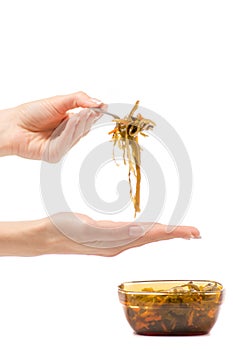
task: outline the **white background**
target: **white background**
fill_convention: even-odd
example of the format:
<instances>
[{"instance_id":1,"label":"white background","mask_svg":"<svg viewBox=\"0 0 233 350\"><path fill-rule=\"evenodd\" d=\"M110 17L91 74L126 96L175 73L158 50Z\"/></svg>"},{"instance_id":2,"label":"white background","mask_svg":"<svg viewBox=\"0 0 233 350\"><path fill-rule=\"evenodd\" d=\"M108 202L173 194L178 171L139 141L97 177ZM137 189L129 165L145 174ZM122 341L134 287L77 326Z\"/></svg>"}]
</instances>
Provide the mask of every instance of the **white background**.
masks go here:
<instances>
[{"instance_id":1,"label":"white background","mask_svg":"<svg viewBox=\"0 0 233 350\"><path fill-rule=\"evenodd\" d=\"M0 108L2 109L35 99L82 90L109 103L114 102L132 103L137 99L141 100L142 105L155 111L166 119L174 126L186 145L192 162L194 179L192 203L182 224L197 226L201 230L202 240L194 241L171 240L152 244L126 252L114 258L107 258L80 256L45 256L33 258L0 258L0 348L5 350L14 349L84 349L99 348L104 349L133 348L185 349L208 348L225 345L227 349L232 348L231 326L232 318L232 224L232 135L233 51L232 47L233 17L232 1L221 0L169 1L93 1L56 1L8 0L0 4ZM165 278L214 279L225 284L227 295L217 323L209 336L195 337L144 337L134 335L127 323L117 297L117 286L121 281ZM46 215L40 196L40 162L10 157L0 159L0 220L14 221L40 218ZM168 180L178 186L173 171L167 167ZM91 143L94 139L88 134L87 139Z\"/></svg>"}]
</instances>

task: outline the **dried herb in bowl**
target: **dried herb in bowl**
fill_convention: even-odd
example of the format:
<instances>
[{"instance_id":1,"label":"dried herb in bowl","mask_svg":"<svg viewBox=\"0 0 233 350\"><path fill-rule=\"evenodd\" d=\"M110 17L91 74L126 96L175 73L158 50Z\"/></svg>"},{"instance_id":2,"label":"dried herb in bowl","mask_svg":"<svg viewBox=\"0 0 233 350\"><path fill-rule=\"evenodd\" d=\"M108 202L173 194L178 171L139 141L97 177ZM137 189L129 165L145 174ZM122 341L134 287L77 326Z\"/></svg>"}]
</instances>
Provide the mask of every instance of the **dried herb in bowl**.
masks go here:
<instances>
[{"instance_id":1,"label":"dried herb in bowl","mask_svg":"<svg viewBox=\"0 0 233 350\"><path fill-rule=\"evenodd\" d=\"M220 283L209 281L158 281L151 281L149 282L130 282L119 286L119 296L120 300L123 305L126 317L131 326L137 333L147 335L191 335L204 334L208 333L215 323L223 297L223 288Z\"/></svg>"}]
</instances>

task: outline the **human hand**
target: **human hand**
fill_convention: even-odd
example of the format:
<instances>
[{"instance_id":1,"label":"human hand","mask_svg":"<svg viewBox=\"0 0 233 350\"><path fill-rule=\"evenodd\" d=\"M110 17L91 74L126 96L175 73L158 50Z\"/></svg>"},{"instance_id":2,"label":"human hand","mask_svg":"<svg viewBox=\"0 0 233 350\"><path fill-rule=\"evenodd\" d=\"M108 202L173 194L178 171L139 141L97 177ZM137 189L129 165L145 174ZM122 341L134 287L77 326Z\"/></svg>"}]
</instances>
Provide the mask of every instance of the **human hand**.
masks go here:
<instances>
[{"instance_id":1,"label":"human hand","mask_svg":"<svg viewBox=\"0 0 233 350\"><path fill-rule=\"evenodd\" d=\"M75 144L79 141L79 139L88 133L92 125L100 114L84 108L79 114L68 113L71 109L79 107L87 108L92 107L99 107L103 105L101 101L91 98L83 92L78 92L69 95L57 96L27 103L11 109L1 111L0 117L0 126L1 142L5 141L4 150L0 151L0 155L16 155L27 158L34 159L42 159L49 162L58 162L66 152Z\"/></svg>"},{"instance_id":2,"label":"human hand","mask_svg":"<svg viewBox=\"0 0 233 350\"><path fill-rule=\"evenodd\" d=\"M157 223L123 222L101 221L96 221L87 216L82 214L64 213L60 213L45 219L46 225L46 231L50 238L49 241L53 242L49 248L49 253L60 254L75 254L96 255L109 257L117 255L126 250L144 245L149 243L176 238L191 239L196 239L200 238L200 233L195 227L189 226L176 226L171 232L169 226Z\"/></svg>"},{"instance_id":3,"label":"human hand","mask_svg":"<svg viewBox=\"0 0 233 350\"><path fill-rule=\"evenodd\" d=\"M176 238L192 239L190 238L200 238L200 233L196 228L189 226L176 226L172 232L167 225L149 223L131 222L96 221L85 215L69 213L58 213L49 218L31 221L11 222L0 222L0 256L35 256L47 254L72 254L95 255L109 257L117 255L126 250L144 245L149 243Z\"/></svg>"}]
</instances>

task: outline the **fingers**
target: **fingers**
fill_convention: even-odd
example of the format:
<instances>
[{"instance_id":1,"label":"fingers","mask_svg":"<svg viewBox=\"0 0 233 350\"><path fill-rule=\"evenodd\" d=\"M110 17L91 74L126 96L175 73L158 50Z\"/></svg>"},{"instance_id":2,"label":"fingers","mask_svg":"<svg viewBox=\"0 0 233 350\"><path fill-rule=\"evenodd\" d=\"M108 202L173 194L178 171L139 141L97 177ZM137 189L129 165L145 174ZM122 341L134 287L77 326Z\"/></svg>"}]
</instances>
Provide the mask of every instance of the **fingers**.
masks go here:
<instances>
[{"instance_id":1,"label":"fingers","mask_svg":"<svg viewBox=\"0 0 233 350\"><path fill-rule=\"evenodd\" d=\"M73 117L77 120L75 128L73 135L73 138L71 146L72 147L84 136L86 136L89 132L91 128L98 118L100 118L102 114L101 113L97 113L93 111L86 109L82 110L82 111L75 115L74 113Z\"/></svg>"},{"instance_id":2,"label":"fingers","mask_svg":"<svg viewBox=\"0 0 233 350\"><path fill-rule=\"evenodd\" d=\"M168 233L168 235L170 234L176 238L191 239L200 239L201 237L200 233L198 229L192 226L178 226L173 229L175 230L170 231L169 226L166 226L165 224L165 229Z\"/></svg>"},{"instance_id":3,"label":"fingers","mask_svg":"<svg viewBox=\"0 0 233 350\"><path fill-rule=\"evenodd\" d=\"M80 107L86 108L95 107L99 107L103 105L103 102L95 98L89 97L86 93L82 92L78 92L70 94L52 97L47 99L47 102L51 103L52 106L61 114L65 114L68 110Z\"/></svg>"},{"instance_id":4,"label":"fingers","mask_svg":"<svg viewBox=\"0 0 233 350\"><path fill-rule=\"evenodd\" d=\"M201 238L199 230L197 228L190 226L178 226L173 229L173 231L169 231L170 227L166 225L155 223L156 224L151 223L151 224L147 223L148 230L143 236L136 240L124 246L120 247L117 252L116 248L110 255L116 255L128 249L138 247L147 244L160 241L178 238L187 239L187 240L192 239L199 239Z\"/></svg>"},{"instance_id":5,"label":"fingers","mask_svg":"<svg viewBox=\"0 0 233 350\"><path fill-rule=\"evenodd\" d=\"M96 117L98 117L102 114L94 112L88 109L83 109L79 114L74 114L68 118L63 121L55 130L51 136L46 148L43 157L42 155L43 160L54 163L59 161L79 140L89 132L91 127L96 120Z\"/></svg>"},{"instance_id":6,"label":"fingers","mask_svg":"<svg viewBox=\"0 0 233 350\"><path fill-rule=\"evenodd\" d=\"M201 238L199 230L197 228L190 226L174 226L171 231L171 226L155 223L154 225L152 224L150 228L148 230L146 235L146 239L150 242L154 242L160 240L166 240L176 238L190 239L194 239Z\"/></svg>"},{"instance_id":7,"label":"fingers","mask_svg":"<svg viewBox=\"0 0 233 350\"><path fill-rule=\"evenodd\" d=\"M70 118L65 120L57 127L49 140L44 152L42 156L42 160L49 162L54 163L58 162L70 148L73 140L73 135L75 128L76 123L76 119L74 118Z\"/></svg>"}]
</instances>

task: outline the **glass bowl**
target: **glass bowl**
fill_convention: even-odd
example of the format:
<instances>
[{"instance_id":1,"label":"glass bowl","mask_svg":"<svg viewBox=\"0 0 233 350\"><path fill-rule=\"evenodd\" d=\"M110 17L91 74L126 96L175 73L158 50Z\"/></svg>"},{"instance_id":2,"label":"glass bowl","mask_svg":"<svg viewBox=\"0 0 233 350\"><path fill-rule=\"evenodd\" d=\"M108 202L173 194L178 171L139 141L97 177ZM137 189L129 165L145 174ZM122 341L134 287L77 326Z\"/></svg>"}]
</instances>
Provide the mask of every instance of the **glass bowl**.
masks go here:
<instances>
[{"instance_id":1,"label":"glass bowl","mask_svg":"<svg viewBox=\"0 0 233 350\"><path fill-rule=\"evenodd\" d=\"M146 335L200 335L209 333L217 319L221 303L223 302L224 290L222 284L214 281L204 280L195 280L191 281L185 280L154 280L152 281L145 281L125 282L118 286L118 293L120 302L123 306L126 317L130 325L137 334Z\"/></svg>"}]
</instances>

